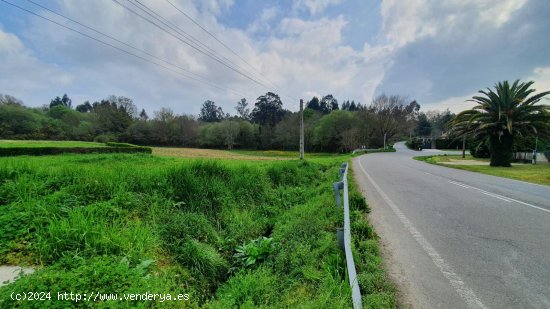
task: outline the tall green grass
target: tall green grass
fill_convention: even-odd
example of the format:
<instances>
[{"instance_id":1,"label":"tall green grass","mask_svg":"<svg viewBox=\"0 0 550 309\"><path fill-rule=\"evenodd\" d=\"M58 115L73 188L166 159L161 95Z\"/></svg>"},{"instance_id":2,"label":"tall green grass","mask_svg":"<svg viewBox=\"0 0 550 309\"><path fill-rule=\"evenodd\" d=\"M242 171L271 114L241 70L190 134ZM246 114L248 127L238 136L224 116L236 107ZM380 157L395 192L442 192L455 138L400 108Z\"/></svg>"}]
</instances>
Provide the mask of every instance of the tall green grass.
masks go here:
<instances>
[{"instance_id":1,"label":"tall green grass","mask_svg":"<svg viewBox=\"0 0 550 309\"><path fill-rule=\"evenodd\" d=\"M99 307L178 307L182 306L216 308L240 307L291 308L349 308L351 296L346 277L344 257L337 244L335 229L342 221L341 209L335 208L331 185L337 176L341 158L321 157L311 161L251 162L188 160L155 157L150 155L110 154L106 155L70 155L30 158L0 158L0 264L32 264L38 268L36 272L0 289L0 308L16 305L9 300L10 292L23 290L70 291L104 291L110 293L125 292L190 293L191 299L183 304L153 303L99 303ZM247 268L234 257L236 247L263 236L272 237L273 249L270 254ZM387 292L392 307L393 292L379 283L380 277L371 278L365 275L363 281L375 297L384 298ZM362 255L375 242L372 228L357 223L356 228L364 237L356 245ZM32 307L46 306L75 307L75 302L53 302L46 303L24 303ZM362 272L379 274L379 266L362 267ZM364 213L366 205L356 206L358 212ZM374 251L367 259L378 258ZM361 198L356 198L355 204L361 204Z\"/></svg>"}]
</instances>

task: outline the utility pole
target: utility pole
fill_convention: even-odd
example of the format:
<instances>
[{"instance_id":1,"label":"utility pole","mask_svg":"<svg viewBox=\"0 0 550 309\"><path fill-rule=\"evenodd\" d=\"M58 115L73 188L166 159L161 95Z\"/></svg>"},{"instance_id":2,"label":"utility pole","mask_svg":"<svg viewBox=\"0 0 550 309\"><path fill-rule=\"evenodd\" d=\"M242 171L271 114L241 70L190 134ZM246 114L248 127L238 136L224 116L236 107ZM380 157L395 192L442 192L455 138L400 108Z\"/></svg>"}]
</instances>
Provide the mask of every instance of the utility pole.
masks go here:
<instances>
[{"instance_id":1,"label":"utility pole","mask_svg":"<svg viewBox=\"0 0 550 309\"><path fill-rule=\"evenodd\" d=\"M533 164L535 164L535 166L537 162L537 158L538 142L538 135L536 135L535 146L535 148L533 154Z\"/></svg>"},{"instance_id":2,"label":"utility pole","mask_svg":"<svg viewBox=\"0 0 550 309\"><path fill-rule=\"evenodd\" d=\"M303 101L304 100L300 99L300 146L299 144L300 152L300 159L303 160L304 158L304 132L303 113Z\"/></svg>"},{"instance_id":3,"label":"utility pole","mask_svg":"<svg viewBox=\"0 0 550 309\"><path fill-rule=\"evenodd\" d=\"M464 134L462 144L462 157L464 160L465 156L466 142L466 137Z\"/></svg>"}]
</instances>

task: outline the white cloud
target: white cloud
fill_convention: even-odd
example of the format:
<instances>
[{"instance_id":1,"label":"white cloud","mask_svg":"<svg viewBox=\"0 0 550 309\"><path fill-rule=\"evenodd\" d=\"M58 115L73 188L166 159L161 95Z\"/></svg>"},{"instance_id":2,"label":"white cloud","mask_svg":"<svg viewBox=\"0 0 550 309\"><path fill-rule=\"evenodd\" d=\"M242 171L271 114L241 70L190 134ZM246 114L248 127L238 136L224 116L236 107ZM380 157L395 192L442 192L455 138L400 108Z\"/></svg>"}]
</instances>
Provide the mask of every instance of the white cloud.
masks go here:
<instances>
[{"instance_id":1,"label":"white cloud","mask_svg":"<svg viewBox=\"0 0 550 309\"><path fill-rule=\"evenodd\" d=\"M485 42L504 28L511 42L527 37L537 28L536 20L525 20L517 27L508 27L527 4L526 0L505 0L497 2L486 0L383 0L380 9L382 20L381 30L377 37L358 50L346 45L352 38L344 36L348 27L355 27L350 16L316 17L341 0L298 0L292 4L290 16L282 16L289 8L276 6L263 9L256 20L244 30L220 24L220 16L235 4L229 0L187 1L177 0L177 5L223 41L278 86L286 108L297 110L298 102L283 95L307 99L331 93L341 101L351 99L368 104L375 93L385 90L405 95L415 95L424 108L449 108L454 111L465 108L463 101L472 96L461 95L472 90L469 86L459 90L441 90L442 79L469 81L477 76L476 72L460 72L463 65L490 72L499 68L498 53L475 55L470 58L453 57L456 50L466 53L486 48ZM238 90L244 94L221 91L180 77L172 73L32 17L30 25L16 35L0 31L0 57L7 60L0 78L0 87L3 91L20 97L29 103L49 100L53 96L67 92L80 100L98 100L110 94L125 95L133 98L139 107L145 107L149 113L161 107L169 107L179 113L197 114L201 103L208 98L214 100L228 112L233 112L235 103L243 96L253 103L258 96L273 88L266 89L212 60L109 1L86 1L58 0L58 6L64 14L198 74L224 87ZM214 50L224 61L228 59L252 75L251 69L165 2L149 0L144 3ZM550 64L546 62L534 71L530 67L529 72L537 82L550 79L546 70ZM395 83L388 90L380 88L389 80ZM445 93L444 97L432 98L433 93ZM302 19L303 10L307 10L311 16ZM486 81L482 80L477 87L483 87ZM271 83L254 74L266 84Z\"/></svg>"},{"instance_id":2,"label":"white cloud","mask_svg":"<svg viewBox=\"0 0 550 309\"><path fill-rule=\"evenodd\" d=\"M550 66L548 67L536 67L533 71L532 75L525 80L529 81L531 80L535 82L534 83L532 87L537 90L537 94L539 92L550 91Z\"/></svg>"},{"instance_id":3,"label":"white cloud","mask_svg":"<svg viewBox=\"0 0 550 309\"><path fill-rule=\"evenodd\" d=\"M316 15L321 13L326 10L325 9L331 5L335 5L340 3L343 1L341 0L296 0L293 5L294 10L295 9L307 9L311 15Z\"/></svg>"},{"instance_id":4,"label":"white cloud","mask_svg":"<svg viewBox=\"0 0 550 309\"><path fill-rule=\"evenodd\" d=\"M64 86L70 85L74 79L72 75L56 66L43 63L38 60L29 49L25 47L21 40L16 35L4 31L0 28L0 59L2 59L2 74L0 74L0 89L23 100L30 99L29 93L37 91L48 91L51 87ZM44 98L43 100L33 100L27 103L33 103L37 105L41 105L48 99Z\"/></svg>"}]
</instances>

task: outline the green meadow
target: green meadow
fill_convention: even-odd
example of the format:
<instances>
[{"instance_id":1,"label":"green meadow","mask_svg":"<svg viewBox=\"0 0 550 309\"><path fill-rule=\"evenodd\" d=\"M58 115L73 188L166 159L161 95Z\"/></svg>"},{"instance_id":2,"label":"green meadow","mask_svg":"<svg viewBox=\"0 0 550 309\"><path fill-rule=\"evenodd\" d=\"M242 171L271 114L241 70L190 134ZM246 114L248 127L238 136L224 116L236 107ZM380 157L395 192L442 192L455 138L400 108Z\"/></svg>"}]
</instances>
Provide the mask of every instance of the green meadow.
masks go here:
<instances>
[{"instance_id":1,"label":"green meadow","mask_svg":"<svg viewBox=\"0 0 550 309\"><path fill-rule=\"evenodd\" d=\"M346 275L345 256L338 246L335 230L343 223L343 211L335 206L332 184L338 177L338 167L351 156L315 156L305 161L293 160L252 161L229 159L200 159L165 157L146 154L66 154L54 156L0 157L0 265L19 265L35 267L36 271L0 288L0 307L42 308L46 307L155 308L350 308L351 294ZM352 186L350 196L354 253L365 308L391 308L396 306L394 290L382 269L376 234L365 218L369 210L363 198ZM188 300L171 302L133 300L85 302L63 301L57 299L57 292L79 293L155 293L188 294ZM10 299L11 293L20 291L51 292L52 300L19 302Z\"/></svg>"}]
</instances>

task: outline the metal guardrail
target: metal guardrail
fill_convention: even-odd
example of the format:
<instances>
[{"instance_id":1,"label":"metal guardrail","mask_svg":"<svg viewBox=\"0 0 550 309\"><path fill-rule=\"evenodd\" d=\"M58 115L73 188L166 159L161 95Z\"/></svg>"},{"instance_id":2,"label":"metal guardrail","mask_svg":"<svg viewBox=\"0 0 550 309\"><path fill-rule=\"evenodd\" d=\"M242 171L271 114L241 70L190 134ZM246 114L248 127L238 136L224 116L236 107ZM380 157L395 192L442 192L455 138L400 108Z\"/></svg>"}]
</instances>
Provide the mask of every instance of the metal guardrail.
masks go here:
<instances>
[{"instance_id":1,"label":"metal guardrail","mask_svg":"<svg viewBox=\"0 0 550 309\"><path fill-rule=\"evenodd\" d=\"M344 226L343 231L341 228L337 230L338 239L341 247L345 252L347 269L348 271L349 283L352 290L352 300L353 308L356 309L362 308L362 302L356 270L351 248L351 238L350 217L348 193L348 183L347 179L348 171L348 163L343 163L339 171L340 181L333 184L337 207L341 207L340 190L343 189Z\"/></svg>"}]
</instances>

